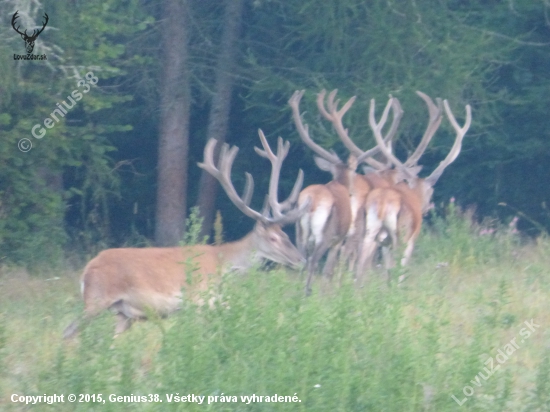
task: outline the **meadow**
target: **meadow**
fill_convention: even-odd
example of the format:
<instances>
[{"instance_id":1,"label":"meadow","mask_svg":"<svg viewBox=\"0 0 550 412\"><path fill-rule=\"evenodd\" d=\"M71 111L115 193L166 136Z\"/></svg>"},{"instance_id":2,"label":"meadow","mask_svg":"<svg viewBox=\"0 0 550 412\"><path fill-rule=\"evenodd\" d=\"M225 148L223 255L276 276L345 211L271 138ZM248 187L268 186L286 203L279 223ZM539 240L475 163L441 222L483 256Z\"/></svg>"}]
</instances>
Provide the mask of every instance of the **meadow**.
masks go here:
<instances>
[{"instance_id":1,"label":"meadow","mask_svg":"<svg viewBox=\"0 0 550 412\"><path fill-rule=\"evenodd\" d=\"M72 341L61 340L63 328L82 310L78 281L80 273L77 269L45 270L30 274L20 269L5 266L0 269L0 411L115 411L124 410L149 411L287 411L550 411L550 240L543 236L526 240L517 233L514 226L479 225L451 204L425 227L409 267L392 269L392 283L388 286L380 269L371 274L367 287L356 289L349 273L344 273L331 284L316 277L312 297L304 297L304 275L280 268L257 268L244 275L228 275L220 287L223 298L212 310L188 305L167 319L154 318L134 324L131 329L113 340L114 317L107 312L95 319ZM64 395L64 403L27 405L12 401L12 395ZM134 396L131 400L156 400L161 402L118 402L117 396ZM77 394L77 402L67 402L68 394ZM406 279L398 285L400 275Z\"/></svg>"}]
</instances>

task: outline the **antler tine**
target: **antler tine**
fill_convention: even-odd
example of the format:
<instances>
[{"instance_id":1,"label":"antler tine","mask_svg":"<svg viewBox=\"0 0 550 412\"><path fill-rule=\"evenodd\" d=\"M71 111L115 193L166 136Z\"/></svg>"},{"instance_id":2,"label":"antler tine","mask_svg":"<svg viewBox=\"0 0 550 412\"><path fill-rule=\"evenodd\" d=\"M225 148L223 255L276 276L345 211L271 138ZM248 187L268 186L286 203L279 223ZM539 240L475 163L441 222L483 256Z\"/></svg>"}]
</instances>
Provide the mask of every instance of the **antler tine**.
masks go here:
<instances>
[{"instance_id":1,"label":"antler tine","mask_svg":"<svg viewBox=\"0 0 550 412\"><path fill-rule=\"evenodd\" d=\"M317 104L319 112L321 113L324 118L330 121L332 121L331 115L330 115L326 109L324 104L324 100L326 95L326 91L327 90L323 89L317 94ZM331 93L337 92L337 89L334 89Z\"/></svg>"},{"instance_id":2,"label":"antler tine","mask_svg":"<svg viewBox=\"0 0 550 412\"><path fill-rule=\"evenodd\" d=\"M328 96L328 111L325 107L324 99L325 100L326 91L323 89L317 96L317 105L319 110L323 116L332 123L335 130L340 138L349 150L357 156L361 155L363 151L355 145L355 144L349 137L347 129L343 127L342 120L343 116L353 104L356 98L355 96L351 97L340 110L337 109L339 100L333 101L336 95L338 90L334 89Z\"/></svg>"},{"instance_id":3,"label":"antler tine","mask_svg":"<svg viewBox=\"0 0 550 412\"><path fill-rule=\"evenodd\" d=\"M461 143L471 124L472 117L471 114L471 107L469 104L465 106L466 110L466 117L464 126L460 127L457 122L450 108L446 98L443 102L446 114L452 126L456 132L456 139L448 155L438 166L425 180L427 182L433 186L442 174L446 167L456 159L461 150Z\"/></svg>"},{"instance_id":4,"label":"antler tine","mask_svg":"<svg viewBox=\"0 0 550 412\"><path fill-rule=\"evenodd\" d=\"M298 175L293 188L290 194L286 200L280 203L282 212L288 210L297 202L299 194L303 184L304 174L302 169L299 169Z\"/></svg>"},{"instance_id":5,"label":"antler tine","mask_svg":"<svg viewBox=\"0 0 550 412\"><path fill-rule=\"evenodd\" d=\"M398 99L390 95L390 100L393 99L392 108L393 118L392 123L388 132L384 138L385 145L391 153L392 151L392 141L396 134L403 114L402 108ZM365 162L371 166L378 170L384 170L390 168L392 164L390 159L386 158L386 165L371 158L380 151L380 147L378 145L371 149L370 149L359 156L357 160L358 164Z\"/></svg>"},{"instance_id":6,"label":"antler tine","mask_svg":"<svg viewBox=\"0 0 550 412\"><path fill-rule=\"evenodd\" d=\"M297 179L289 196L285 201L279 203L278 196L278 190L280 174L283 162L288 154L290 145L288 141L285 142L280 136L278 140L277 155L273 153L262 130L260 128L258 131L264 150L255 147L255 151L261 156L270 160L272 167L269 189L269 193L267 198L273 215L273 221L280 222L287 220L283 212L289 210L296 202L303 183L303 172L300 168ZM266 209L261 213L268 213ZM292 218L288 221L293 221Z\"/></svg>"},{"instance_id":7,"label":"antler tine","mask_svg":"<svg viewBox=\"0 0 550 412\"><path fill-rule=\"evenodd\" d=\"M308 126L307 124L304 125L300 116L299 105L301 99L304 93L304 89L300 91L295 91L294 93L288 102L292 109L293 113L293 118L300 137L305 144L319 156L333 164L341 163L340 159L334 152L330 152L324 149L313 141L309 135Z\"/></svg>"},{"instance_id":8,"label":"antler tine","mask_svg":"<svg viewBox=\"0 0 550 412\"><path fill-rule=\"evenodd\" d=\"M440 98L436 98L437 105L433 103L432 99L424 93L416 90L416 94L424 100L428 108L429 114L429 121L425 132L419 144L413 153L404 164L408 167L415 166L420 158L423 154L432 138L440 126L442 119L442 101Z\"/></svg>"},{"instance_id":9,"label":"antler tine","mask_svg":"<svg viewBox=\"0 0 550 412\"><path fill-rule=\"evenodd\" d=\"M388 132L384 139L390 149L391 149L391 143L396 134L402 117L404 113L399 100L390 95L390 99L392 99L392 106L393 118L392 123Z\"/></svg>"},{"instance_id":10,"label":"antler tine","mask_svg":"<svg viewBox=\"0 0 550 412\"><path fill-rule=\"evenodd\" d=\"M376 141L379 148L387 159L408 176L413 177L410 171L395 157L390 149L386 146L386 142L384 142L381 131L387 120L390 108L396 104L393 97L390 97L379 122L377 124L375 117L375 100L371 98L369 116L369 123L374 135Z\"/></svg>"},{"instance_id":11,"label":"antler tine","mask_svg":"<svg viewBox=\"0 0 550 412\"><path fill-rule=\"evenodd\" d=\"M274 154L269 145L265 136L265 135L261 129L258 129L258 131L264 150L254 147L254 149L259 155L268 159L272 162L277 162L281 164L286 157L288 153L290 144L287 140L285 143L281 137L278 138L278 144L277 155Z\"/></svg>"},{"instance_id":12,"label":"antler tine","mask_svg":"<svg viewBox=\"0 0 550 412\"><path fill-rule=\"evenodd\" d=\"M246 180L242 198L245 205L248 207L250 204L253 193L254 187L254 183L253 178L251 174L247 172L245 172L245 176Z\"/></svg>"},{"instance_id":13,"label":"antler tine","mask_svg":"<svg viewBox=\"0 0 550 412\"><path fill-rule=\"evenodd\" d=\"M255 151L261 156L266 158L271 162L272 166L269 188L269 203L272 209L273 217L278 218L282 217L281 207L278 201L278 191L280 172L282 166L282 162L288 153L289 147L289 141L283 143L283 139L279 136L278 143L277 156L272 151L262 130L259 128L258 133L264 150L254 147Z\"/></svg>"},{"instance_id":14,"label":"antler tine","mask_svg":"<svg viewBox=\"0 0 550 412\"><path fill-rule=\"evenodd\" d=\"M334 128L341 140L348 150L359 159L359 162L366 162L376 169L381 170L387 168L381 163L371 158L380 150L376 147L365 152L356 145L349 136L348 131L343 125L342 120L344 115L354 103L356 97L354 96L349 99L339 111L338 109L339 99L335 100L338 89L334 89L329 95L327 101L328 111L324 104L326 92L324 89L317 95L317 106L323 117L332 122Z\"/></svg>"},{"instance_id":15,"label":"antler tine","mask_svg":"<svg viewBox=\"0 0 550 412\"><path fill-rule=\"evenodd\" d=\"M204 162L197 165L205 170L218 180L224 189L230 199L235 205L240 210L246 215L256 220L266 223L270 223L270 220L263 215L251 209L248 205L252 196L253 186L253 179L250 174L246 173L246 181L243 198L239 197L230 179L231 170L233 162L239 149L236 146L230 147L226 144L223 145L219 156L219 167L216 167L214 160L214 150L217 143L217 139L211 138L207 143L204 150Z\"/></svg>"}]
</instances>

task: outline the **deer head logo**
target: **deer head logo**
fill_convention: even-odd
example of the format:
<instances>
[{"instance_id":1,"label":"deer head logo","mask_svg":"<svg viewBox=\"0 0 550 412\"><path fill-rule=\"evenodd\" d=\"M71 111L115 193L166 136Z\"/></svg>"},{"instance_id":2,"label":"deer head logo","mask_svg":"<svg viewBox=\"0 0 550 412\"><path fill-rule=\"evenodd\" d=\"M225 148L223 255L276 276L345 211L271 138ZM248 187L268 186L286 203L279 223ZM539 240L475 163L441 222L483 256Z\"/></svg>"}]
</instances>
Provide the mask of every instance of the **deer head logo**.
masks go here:
<instances>
[{"instance_id":1,"label":"deer head logo","mask_svg":"<svg viewBox=\"0 0 550 412\"><path fill-rule=\"evenodd\" d=\"M27 29L22 33L19 29L20 26L15 26L18 15L18 10L17 12L13 15L11 23L14 30L21 35L22 38L25 42L25 47L28 54L30 54L33 52L34 46L36 39L46 26L48 22L49 18L45 12L44 15L45 21L41 29L34 29L32 36L27 35Z\"/></svg>"}]
</instances>

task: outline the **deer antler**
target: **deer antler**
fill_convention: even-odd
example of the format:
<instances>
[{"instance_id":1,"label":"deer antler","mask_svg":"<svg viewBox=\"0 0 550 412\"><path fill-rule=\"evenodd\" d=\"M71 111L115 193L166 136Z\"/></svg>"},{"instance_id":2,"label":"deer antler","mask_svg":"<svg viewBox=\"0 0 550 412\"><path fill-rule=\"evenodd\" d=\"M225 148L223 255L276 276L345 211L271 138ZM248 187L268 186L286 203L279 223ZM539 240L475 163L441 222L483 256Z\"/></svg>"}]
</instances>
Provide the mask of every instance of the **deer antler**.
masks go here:
<instances>
[{"instance_id":1,"label":"deer antler","mask_svg":"<svg viewBox=\"0 0 550 412\"><path fill-rule=\"evenodd\" d=\"M466 117L463 127L459 126L450 108L447 100L443 101L446 114L452 126L456 132L456 139L450 151L446 157L430 175L424 180L433 186L437 181L447 166L453 162L461 151L461 143L471 124L472 117L471 114L471 107L469 104L465 106L466 112Z\"/></svg>"},{"instance_id":2,"label":"deer antler","mask_svg":"<svg viewBox=\"0 0 550 412\"><path fill-rule=\"evenodd\" d=\"M295 91L294 93L288 102L292 109L293 113L293 118L300 137L305 144L319 156L324 159L333 164L341 163L341 159L333 152L329 152L314 142L309 135L309 131L307 123L304 125L300 116L299 104L305 91L301 90L302 91Z\"/></svg>"},{"instance_id":3,"label":"deer antler","mask_svg":"<svg viewBox=\"0 0 550 412\"><path fill-rule=\"evenodd\" d=\"M266 158L271 161L272 167L268 197L270 206L274 217L279 218L283 217L283 212L291 208L296 202L303 183L303 171L300 169L294 186L288 198L283 202L279 204L278 197L278 188L280 172L282 164L288 153L290 145L291 144L287 141L283 143L283 139L279 136L278 141L277 156L273 153L262 130L260 128L258 131L264 150L254 147L255 151L261 156Z\"/></svg>"},{"instance_id":4,"label":"deer antler","mask_svg":"<svg viewBox=\"0 0 550 412\"><path fill-rule=\"evenodd\" d=\"M323 89L317 96L317 105L320 112L324 118L330 121L341 140L350 152L357 157L358 163L365 162L369 164L373 167L379 170L385 169L385 166L371 157L380 151L379 147L375 147L365 152L358 147L350 138L347 129L343 126L342 119L345 114L353 104L356 98L355 96L351 97L342 107L341 109L338 109L339 100L334 100L337 93L337 88L330 92L327 101L327 109L324 102L325 100L326 90Z\"/></svg>"},{"instance_id":5,"label":"deer antler","mask_svg":"<svg viewBox=\"0 0 550 412\"><path fill-rule=\"evenodd\" d=\"M400 113L399 118L401 117L402 111L399 101L395 98L390 96L379 122L376 122L375 115L375 99L371 99L369 115L369 124L379 148L385 157L399 169L409 177L414 177L414 176L410 169L403 164L392 152L390 148L386 144L382 136L382 129L387 119L390 110L393 106L396 112Z\"/></svg>"},{"instance_id":6,"label":"deer antler","mask_svg":"<svg viewBox=\"0 0 550 412\"><path fill-rule=\"evenodd\" d=\"M267 207L260 213L250 208L249 204L252 196L254 183L251 175L246 172L246 182L243 197L239 196L233 185L230 177L233 162L239 149L235 146L231 147L227 144L223 145L220 152L218 166L214 162L214 150L218 140L212 138L208 141L204 151L204 162L197 165L205 170L218 180L232 202L246 215L265 224L272 224L276 223L282 225L293 222L299 218L309 206L309 201L298 209L294 209L285 214L282 213L290 208L296 201L303 182L303 171L299 171L298 177L290 196L284 203L278 203L277 198L278 181L282 163L288 152L288 142L284 145L281 138L279 142L279 149L276 156L271 151L263 134L260 129L260 135L265 151L255 148L258 154L268 158L272 163L272 171L268 198L268 202L274 216L269 217L269 208Z\"/></svg>"},{"instance_id":7,"label":"deer antler","mask_svg":"<svg viewBox=\"0 0 550 412\"><path fill-rule=\"evenodd\" d=\"M436 98L437 104L436 106L430 97L424 93L416 90L417 95L423 99L428 107L429 115L429 121L425 132L419 144L413 154L409 157L405 163L405 166L410 167L415 166L427 147L433 136L440 126L442 119L442 102L440 98Z\"/></svg>"},{"instance_id":8,"label":"deer antler","mask_svg":"<svg viewBox=\"0 0 550 412\"><path fill-rule=\"evenodd\" d=\"M378 146L385 156L401 171L410 177L415 177L420 169L416 164L441 123L441 99L435 99L438 102L437 107L428 96L421 92L416 92L426 103L428 107L430 115L430 120L421 142L413 154L403 163L393 155L390 149L385 145L381 135L381 129L387 117L387 113L391 105L400 105L397 98L390 98L379 123L375 121L375 103L374 99L371 100L369 116L369 122L375 136ZM470 126L471 122L471 107L466 104L466 119L463 127L459 126L450 108L447 99L442 102L447 115L457 135L454 144L447 156L429 176L424 181L433 186L437 181L447 166L454 161L460 152L462 140Z\"/></svg>"}]
</instances>

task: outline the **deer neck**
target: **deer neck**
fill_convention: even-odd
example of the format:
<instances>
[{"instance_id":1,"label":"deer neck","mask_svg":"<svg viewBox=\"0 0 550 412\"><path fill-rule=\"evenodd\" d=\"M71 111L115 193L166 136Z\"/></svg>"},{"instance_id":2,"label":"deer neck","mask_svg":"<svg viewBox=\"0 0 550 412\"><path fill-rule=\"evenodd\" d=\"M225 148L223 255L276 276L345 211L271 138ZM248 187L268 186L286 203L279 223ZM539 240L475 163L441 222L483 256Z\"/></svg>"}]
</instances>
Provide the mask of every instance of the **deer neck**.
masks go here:
<instances>
[{"instance_id":1,"label":"deer neck","mask_svg":"<svg viewBox=\"0 0 550 412\"><path fill-rule=\"evenodd\" d=\"M336 166L336 170L333 174L333 181L335 181L347 188L350 188L351 183L354 179L352 177L352 171L349 170L345 164L344 164Z\"/></svg>"},{"instance_id":2,"label":"deer neck","mask_svg":"<svg viewBox=\"0 0 550 412\"><path fill-rule=\"evenodd\" d=\"M256 251L256 246L259 240L255 231L252 231L244 237L236 241L225 243L218 246L220 258L223 264L229 270L245 271L261 261L261 258Z\"/></svg>"},{"instance_id":3,"label":"deer neck","mask_svg":"<svg viewBox=\"0 0 550 412\"><path fill-rule=\"evenodd\" d=\"M433 191L432 187L422 179L418 178L414 180L414 183L411 188L410 183L402 182L398 183L396 187L405 197L409 202L415 204L415 208L417 208L422 215L428 211Z\"/></svg>"}]
</instances>

